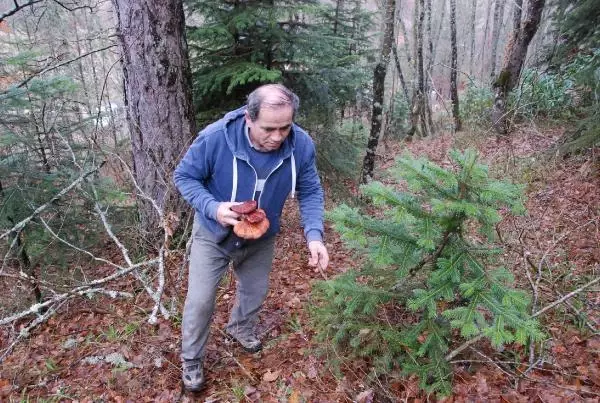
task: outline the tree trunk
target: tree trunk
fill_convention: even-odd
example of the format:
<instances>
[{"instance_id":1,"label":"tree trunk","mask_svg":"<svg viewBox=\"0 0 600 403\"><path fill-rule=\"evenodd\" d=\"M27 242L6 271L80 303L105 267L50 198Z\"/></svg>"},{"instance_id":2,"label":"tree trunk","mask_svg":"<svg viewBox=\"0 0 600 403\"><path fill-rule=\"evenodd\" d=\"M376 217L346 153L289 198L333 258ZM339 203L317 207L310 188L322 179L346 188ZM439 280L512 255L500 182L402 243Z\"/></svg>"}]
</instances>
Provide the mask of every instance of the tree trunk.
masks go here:
<instances>
[{"instance_id":1,"label":"tree trunk","mask_svg":"<svg viewBox=\"0 0 600 403\"><path fill-rule=\"evenodd\" d=\"M501 134L507 133L509 129L506 113L506 101L509 93L515 87L519 80L521 71L527 54L528 47L538 28L541 18L545 2L545 0L529 0L524 20L519 24L518 28L513 30L511 37L506 47L505 55L501 70L493 85L495 95L494 104L492 108L492 123L497 132Z\"/></svg>"},{"instance_id":2,"label":"tree trunk","mask_svg":"<svg viewBox=\"0 0 600 403\"><path fill-rule=\"evenodd\" d=\"M373 174L376 150L378 145L382 125L385 81L387 69L389 62L392 45L394 41L394 30L395 0L387 0L384 18L384 24L385 24L383 41L380 59L375 67L373 77L373 100L372 109L371 128L361 174L360 182L364 184L369 182L372 178Z\"/></svg>"},{"instance_id":3,"label":"tree trunk","mask_svg":"<svg viewBox=\"0 0 600 403\"><path fill-rule=\"evenodd\" d=\"M118 35L121 46L124 77L125 103L132 145L134 175L141 190L148 197L154 200L163 211L163 217L172 212L179 216L187 209L174 187L171 178L173 170L195 134L191 96L191 77L186 44L183 6L181 0L145 0L141 1L113 0L118 18ZM161 219L150 203L142 197L137 197L143 234L153 240L158 236Z\"/></svg>"},{"instance_id":4,"label":"tree trunk","mask_svg":"<svg viewBox=\"0 0 600 403\"><path fill-rule=\"evenodd\" d=\"M517 31L520 27L522 16L522 6L523 0L513 0L514 2L514 6L513 4L514 9L513 18L513 28L512 26L513 31Z\"/></svg>"},{"instance_id":5,"label":"tree trunk","mask_svg":"<svg viewBox=\"0 0 600 403\"><path fill-rule=\"evenodd\" d=\"M427 118L429 105L427 95L425 91L424 64L423 57L423 26L425 14L424 5L424 0L420 0L414 4L419 7L416 11L415 32L417 87L413 95L413 99L411 105L411 127L408 134L408 138L414 136L415 134L424 137L428 135L430 131Z\"/></svg>"},{"instance_id":6,"label":"tree trunk","mask_svg":"<svg viewBox=\"0 0 600 403\"><path fill-rule=\"evenodd\" d=\"M475 51L475 47L476 31L475 32L476 23L477 0L472 0L471 19L471 33L470 54L469 73L472 77L473 74L474 56Z\"/></svg>"},{"instance_id":7,"label":"tree trunk","mask_svg":"<svg viewBox=\"0 0 600 403\"><path fill-rule=\"evenodd\" d=\"M481 51L479 56L480 64L480 79L483 79L485 70L485 57L486 53L485 50L489 47L488 42L489 22L493 1L490 0L486 12L485 22L484 35L482 43Z\"/></svg>"},{"instance_id":8,"label":"tree trunk","mask_svg":"<svg viewBox=\"0 0 600 403\"><path fill-rule=\"evenodd\" d=\"M494 11L494 17L492 35L491 51L490 62L490 77L495 78L495 72L497 56L497 51L501 28L503 24L504 10L504 0L496 0Z\"/></svg>"},{"instance_id":9,"label":"tree trunk","mask_svg":"<svg viewBox=\"0 0 600 403\"><path fill-rule=\"evenodd\" d=\"M432 33L432 24L431 20L432 8L432 4L431 0L426 0L425 6L425 10L427 21L427 39L428 43L427 47L428 61L427 68L424 72L424 77L431 77L433 62L434 53ZM431 108L427 107L425 110L427 122L429 127L433 127L433 121L432 117ZM424 93L429 94L431 86L429 84L429 80L424 80ZM427 97L427 102L428 106L429 106L429 97Z\"/></svg>"},{"instance_id":10,"label":"tree trunk","mask_svg":"<svg viewBox=\"0 0 600 403\"><path fill-rule=\"evenodd\" d=\"M451 75L450 79L451 91L452 109L454 121L454 131L461 131L461 122L459 114L459 102L457 88L457 43L456 20L456 0L450 0L450 17L451 39L451 46L452 50L451 61Z\"/></svg>"},{"instance_id":11,"label":"tree trunk","mask_svg":"<svg viewBox=\"0 0 600 403\"><path fill-rule=\"evenodd\" d=\"M395 44L392 49L396 66L396 67L401 84L404 95L407 103L409 103L410 99L408 90L400 63L397 51L397 48Z\"/></svg>"},{"instance_id":12,"label":"tree trunk","mask_svg":"<svg viewBox=\"0 0 600 403\"><path fill-rule=\"evenodd\" d=\"M435 38L433 43L432 54L430 61L430 65L428 68L429 71L432 71L432 67L435 63L439 41L441 36L443 22L445 17L446 5L446 0L443 0L442 7L440 15L440 19L437 31L435 34Z\"/></svg>"}]
</instances>

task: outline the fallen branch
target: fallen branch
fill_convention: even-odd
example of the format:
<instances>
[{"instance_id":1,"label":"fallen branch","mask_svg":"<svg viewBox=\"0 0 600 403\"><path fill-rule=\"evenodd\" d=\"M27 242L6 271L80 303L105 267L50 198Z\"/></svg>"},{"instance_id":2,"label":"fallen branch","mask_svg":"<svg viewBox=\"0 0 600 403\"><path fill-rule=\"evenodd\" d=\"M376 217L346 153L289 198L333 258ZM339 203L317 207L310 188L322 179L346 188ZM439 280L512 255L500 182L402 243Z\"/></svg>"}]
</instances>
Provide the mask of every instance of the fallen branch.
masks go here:
<instances>
[{"instance_id":1,"label":"fallen branch","mask_svg":"<svg viewBox=\"0 0 600 403\"><path fill-rule=\"evenodd\" d=\"M595 279L578 288L546 306L533 314L532 319L538 316L560 304L576 295L580 293L591 286L599 282L600 282L600 276Z\"/></svg>"},{"instance_id":2,"label":"fallen branch","mask_svg":"<svg viewBox=\"0 0 600 403\"><path fill-rule=\"evenodd\" d=\"M36 208L32 214L18 223L12 228L4 233L0 235L0 240L5 238L14 233L18 234L28 223L52 204L61 198L70 191L77 186L83 181L90 175L100 169L104 163L103 162L95 168L85 172L69 185L64 188L53 197L46 203Z\"/></svg>"},{"instance_id":3,"label":"fallen branch","mask_svg":"<svg viewBox=\"0 0 600 403\"><path fill-rule=\"evenodd\" d=\"M64 293L56 296L49 300L43 303L34 305L27 310L15 315L0 320L0 325L5 325L9 323L14 322L27 316L35 313L39 316L34 320L25 328L21 330L16 338L4 351L0 358L0 364L4 359L20 341L28 337L33 329L47 320L56 313L61 306L69 300L77 296L81 296L99 293L107 295L113 298L122 297L130 298L134 296L129 293L110 290L100 288L90 288L76 292ZM38 313L43 310L42 314Z\"/></svg>"}]
</instances>

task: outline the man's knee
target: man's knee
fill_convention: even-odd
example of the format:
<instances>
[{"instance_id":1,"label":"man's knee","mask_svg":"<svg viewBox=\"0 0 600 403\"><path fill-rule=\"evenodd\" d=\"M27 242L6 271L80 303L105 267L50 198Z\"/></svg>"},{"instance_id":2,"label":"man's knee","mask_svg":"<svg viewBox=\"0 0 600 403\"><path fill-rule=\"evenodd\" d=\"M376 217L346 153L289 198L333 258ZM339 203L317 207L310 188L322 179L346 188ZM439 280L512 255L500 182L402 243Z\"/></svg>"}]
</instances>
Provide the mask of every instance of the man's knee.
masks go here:
<instances>
[{"instance_id":1,"label":"man's knee","mask_svg":"<svg viewBox=\"0 0 600 403\"><path fill-rule=\"evenodd\" d=\"M189 311L191 313L196 314L211 313L214 308L215 300L215 293L211 292L199 292L196 290L190 288L188 291L185 303L185 311Z\"/></svg>"}]
</instances>

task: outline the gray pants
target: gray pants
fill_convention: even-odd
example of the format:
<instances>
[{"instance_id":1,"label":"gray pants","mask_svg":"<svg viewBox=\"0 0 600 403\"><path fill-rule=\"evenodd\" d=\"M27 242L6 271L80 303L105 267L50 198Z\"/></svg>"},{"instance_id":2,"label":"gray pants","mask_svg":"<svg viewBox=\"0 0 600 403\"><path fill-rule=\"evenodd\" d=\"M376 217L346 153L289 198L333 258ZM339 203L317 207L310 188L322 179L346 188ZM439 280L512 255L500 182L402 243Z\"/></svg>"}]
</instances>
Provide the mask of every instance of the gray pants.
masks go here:
<instances>
[{"instance_id":1,"label":"gray pants","mask_svg":"<svg viewBox=\"0 0 600 403\"><path fill-rule=\"evenodd\" d=\"M183 315L182 332L182 349L181 356L183 360L202 360L209 333L210 325L215 306L216 291L219 283L228 268L230 262L233 262L233 267L237 282L236 299L227 328L228 333L239 335L252 334L258 318L258 312L267 295L269 282L269 275L272 265L275 237L249 242L241 247L229 238L224 242L217 244L210 240L210 235L195 221L194 226L189 269L188 288Z\"/></svg>"}]
</instances>

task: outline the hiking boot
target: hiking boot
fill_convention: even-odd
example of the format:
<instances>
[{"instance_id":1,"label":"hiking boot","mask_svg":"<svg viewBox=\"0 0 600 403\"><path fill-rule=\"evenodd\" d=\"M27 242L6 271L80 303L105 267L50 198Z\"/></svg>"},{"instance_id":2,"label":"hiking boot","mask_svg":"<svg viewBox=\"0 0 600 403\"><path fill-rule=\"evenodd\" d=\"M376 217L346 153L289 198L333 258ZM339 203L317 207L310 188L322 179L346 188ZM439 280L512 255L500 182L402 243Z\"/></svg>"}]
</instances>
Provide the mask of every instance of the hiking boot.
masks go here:
<instances>
[{"instance_id":1,"label":"hiking boot","mask_svg":"<svg viewBox=\"0 0 600 403\"><path fill-rule=\"evenodd\" d=\"M244 335L238 334L233 334L228 331L226 331L228 338L235 341L240 344L243 349L247 352L251 353L255 353L262 350L263 346L260 340L253 334Z\"/></svg>"},{"instance_id":2,"label":"hiking boot","mask_svg":"<svg viewBox=\"0 0 600 403\"><path fill-rule=\"evenodd\" d=\"M204 386L205 380L203 373L202 363L199 361L187 361L183 363L182 380L186 391L197 392L201 390Z\"/></svg>"}]
</instances>

